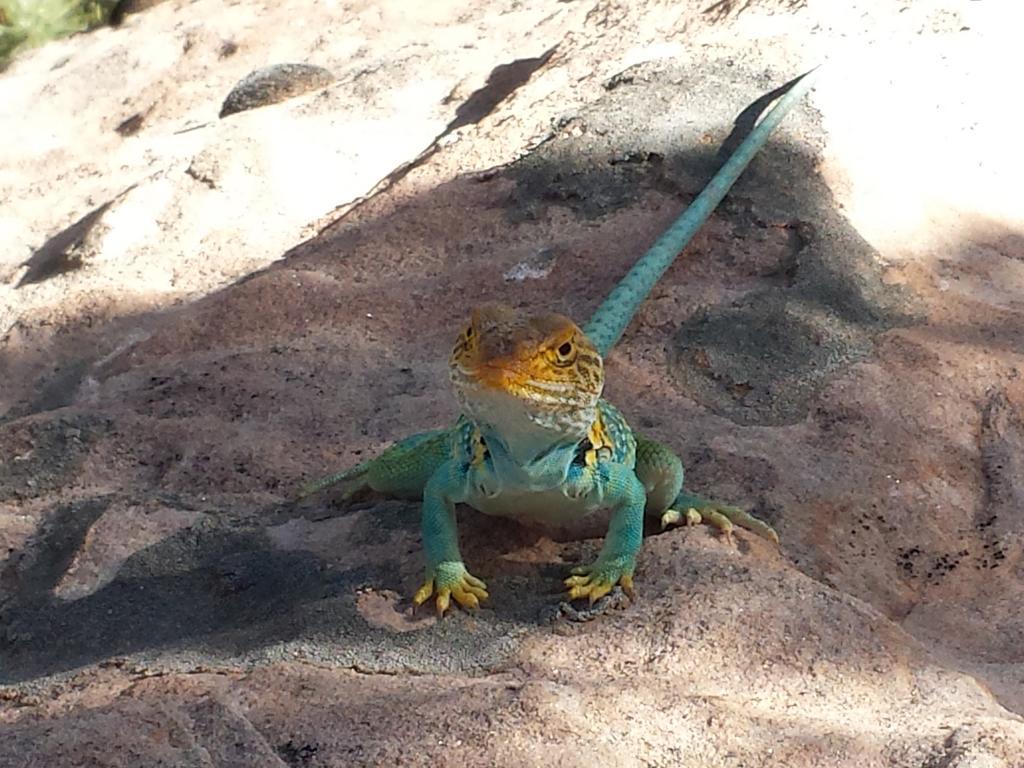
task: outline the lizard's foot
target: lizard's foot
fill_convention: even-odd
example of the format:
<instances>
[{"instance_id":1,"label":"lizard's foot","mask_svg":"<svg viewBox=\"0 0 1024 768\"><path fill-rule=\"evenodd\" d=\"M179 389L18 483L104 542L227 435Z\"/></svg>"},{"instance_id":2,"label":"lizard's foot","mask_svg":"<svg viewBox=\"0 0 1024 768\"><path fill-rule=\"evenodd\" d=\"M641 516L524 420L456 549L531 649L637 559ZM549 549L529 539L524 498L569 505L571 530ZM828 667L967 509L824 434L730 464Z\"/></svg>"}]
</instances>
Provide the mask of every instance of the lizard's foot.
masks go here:
<instances>
[{"instance_id":1,"label":"lizard's foot","mask_svg":"<svg viewBox=\"0 0 1024 768\"><path fill-rule=\"evenodd\" d=\"M633 597L633 572L635 565L633 559L623 557L607 558L599 557L593 564L572 569L571 575L563 582L568 589L568 598L571 600L587 598L591 604L609 593L616 584L620 585L625 593L631 598Z\"/></svg>"},{"instance_id":2,"label":"lizard's foot","mask_svg":"<svg viewBox=\"0 0 1024 768\"><path fill-rule=\"evenodd\" d=\"M439 563L432 571L428 571L427 579L413 597L414 605L419 606L436 594L436 609L438 617L442 617L449 607L452 597L463 608L472 610L479 607L479 602L487 598L486 584L469 573L463 563L452 561Z\"/></svg>"},{"instance_id":3,"label":"lizard's foot","mask_svg":"<svg viewBox=\"0 0 1024 768\"><path fill-rule=\"evenodd\" d=\"M760 519L737 507L695 497L680 497L674 506L684 506L681 501L685 503L685 513L673 508L666 511L661 518L662 528L678 524L685 519L686 525L695 525L704 522L718 529L726 539L731 541L732 532L735 526L739 526L779 545L779 537L772 527Z\"/></svg>"}]
</instances>

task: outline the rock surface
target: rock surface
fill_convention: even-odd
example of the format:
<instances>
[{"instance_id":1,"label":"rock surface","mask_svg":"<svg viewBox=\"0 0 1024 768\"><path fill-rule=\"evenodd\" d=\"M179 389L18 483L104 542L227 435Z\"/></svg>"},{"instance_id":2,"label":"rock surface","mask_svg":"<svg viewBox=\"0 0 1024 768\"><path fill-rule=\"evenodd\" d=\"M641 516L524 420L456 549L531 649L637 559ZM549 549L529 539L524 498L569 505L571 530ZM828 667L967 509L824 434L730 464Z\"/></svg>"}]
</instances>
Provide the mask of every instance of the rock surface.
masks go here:
<instances>
[{"instance_id":1,"label":"rock surface","mask_svg":"<svg viewBox=\"0 0 1024 768\"><path fill-rule=\"evenodd\" d=\"M337 766L360 765L914 766L969 768L1024 765L1024 231L1016 125L995 84L1017 45L1010 4L954 3L647 2L385 3L186 3L170 0L107 29L57 42L19 58L0 77L0 223L7 248L0 256L0 589L0 766ZM452 419L444 359L470 303L491 299L583 317L704 184L760 97L826 56L835 58L807 102L793 113L652 296L608 361L608 394L638 429L676 446L692 487L752 507L780 531L781 548L740 532L733 547L705 528L649 532L637 572L638 600L582 623L558 606L564 569L595 552L601 541L563 541L467 511L460 518L465 557L493 589L485 609L439 622L408 607L422 570L416 505L391 500L289 502L301 482L373 454L393 439ZM217 120L225 96L252 70L292 61L329 69L337 80L309 93Z\"/></svg>"}]
</instances>

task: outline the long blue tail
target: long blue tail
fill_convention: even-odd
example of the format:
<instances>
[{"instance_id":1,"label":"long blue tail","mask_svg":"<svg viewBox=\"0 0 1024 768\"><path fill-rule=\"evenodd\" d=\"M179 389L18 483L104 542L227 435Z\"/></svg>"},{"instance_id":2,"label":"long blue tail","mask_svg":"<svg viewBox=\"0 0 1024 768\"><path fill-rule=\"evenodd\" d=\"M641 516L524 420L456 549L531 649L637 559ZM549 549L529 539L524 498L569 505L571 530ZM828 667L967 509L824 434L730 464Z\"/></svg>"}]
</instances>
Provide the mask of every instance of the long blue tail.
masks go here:
<instances>
[{"instance_id":1,"label":"long blue tail","mask_svg":"<svg viewBox=\"0 0 1024 768\"><path fill-rule=\"evenodd\" d=\"M755 127L691 204L645 254L639 259L598 308L584 328L584 332L596 346L603 357L619 339L636 312L663 274L693 237L784 117L809 88L818 68L814 68L796 80L768 114Z\"/></svg>"}]
</instances>

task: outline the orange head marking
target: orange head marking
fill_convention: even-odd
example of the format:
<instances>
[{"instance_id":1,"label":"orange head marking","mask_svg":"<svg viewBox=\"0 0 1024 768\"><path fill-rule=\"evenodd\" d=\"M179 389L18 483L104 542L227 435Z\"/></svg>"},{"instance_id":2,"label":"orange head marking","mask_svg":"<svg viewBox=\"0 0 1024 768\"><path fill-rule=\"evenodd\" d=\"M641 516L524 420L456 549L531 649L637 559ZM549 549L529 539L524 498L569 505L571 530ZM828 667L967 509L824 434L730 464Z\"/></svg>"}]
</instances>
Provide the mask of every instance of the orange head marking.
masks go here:
<instances>
[{"instance_id":1,"label":"orange head marking","mask_svg":"<svg viewBox=\"0 0 1024 768\"><path fill-rule=\"evenodd\" d=\"M551 314L529 317L501 304L487 304L473 310L470 322L458 339L450 360L451 377L460 400L468 415L491 421L497 409L512 408L516 403L534 423L561 431L569 425L574 429L584 421L592 423L594 409L603 388L603 367L600 355L576 324L563 315Z\"/></svg>"}]
</instances>

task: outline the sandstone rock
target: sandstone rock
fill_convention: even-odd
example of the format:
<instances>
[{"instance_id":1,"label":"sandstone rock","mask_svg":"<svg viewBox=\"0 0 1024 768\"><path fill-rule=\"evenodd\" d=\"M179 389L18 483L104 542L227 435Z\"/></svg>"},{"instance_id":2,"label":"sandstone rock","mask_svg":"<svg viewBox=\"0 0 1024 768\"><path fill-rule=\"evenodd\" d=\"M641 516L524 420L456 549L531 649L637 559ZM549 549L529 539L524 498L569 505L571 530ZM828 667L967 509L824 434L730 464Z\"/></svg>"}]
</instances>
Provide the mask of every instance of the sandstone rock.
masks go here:
<instances>
[{"instance_id":1,"label":"sandstone rock","mask_svg":"<svg viewBox=\"0 0 1024 768\"><path fill-rule=\"evenodd\" d=\"M0 222L7 246L0 259L0 756L5 766L540 765L1021 766L1024 762L1022 455L1024 448L1024 271L1016 126L996 88L1020 27L1005 4L799 4L787 0L707 3L379 3L195 4L163 3L113 29L101 29L22 55L0 76ZM798 71L849 49L784 126L659 286L608 361L608 393L637 429L677 447L693 488L751 507L780 531L781 547L740 533L733 548L705 528L648 532L637 576L638 599L582 623L560 607L559 578L601 542L563 540L466 511L459 516L465 556L493 593L478 615L413 614L408 598L423 575L415 504L382 499L290 501L302 481L369 456L396 438L454 417L444 359L472 301L497 299L583 318L702 186L753 103ZM320 62L338 77L329 90L216 120L223 93L269 58ZM50 269L19 286L33 252L105 203L78 269Z\"/></svg>"}]
</instances>

